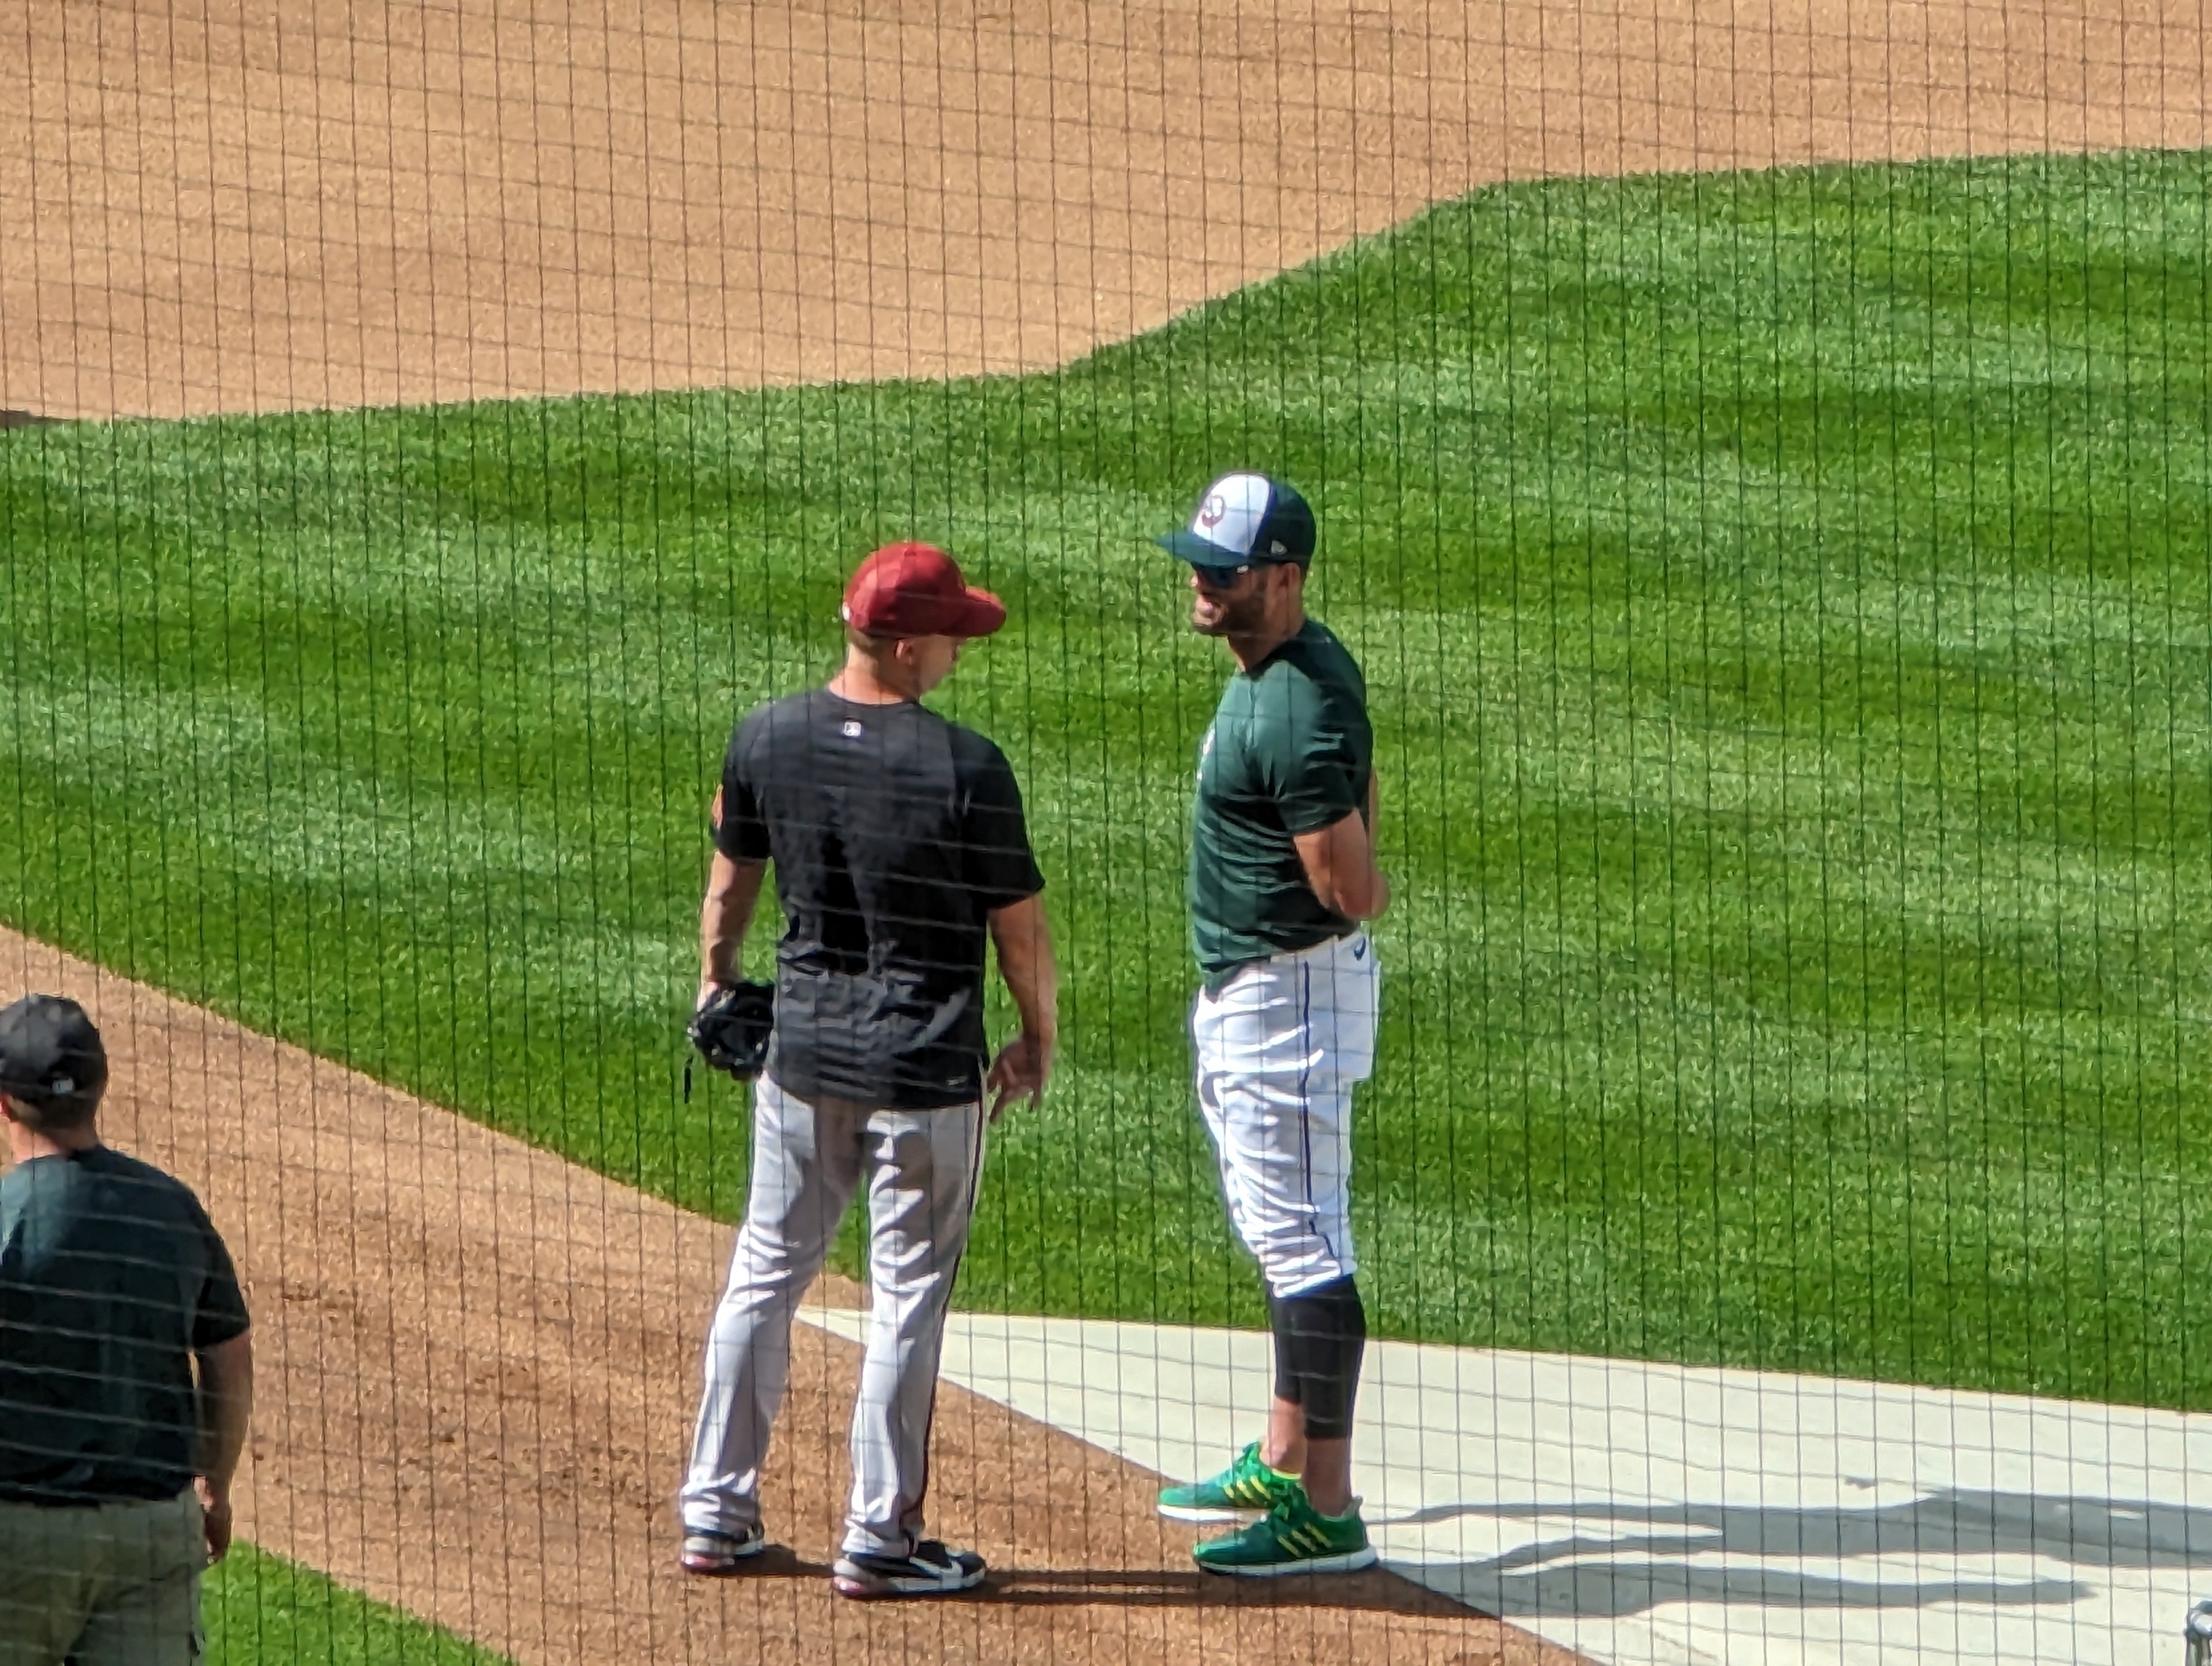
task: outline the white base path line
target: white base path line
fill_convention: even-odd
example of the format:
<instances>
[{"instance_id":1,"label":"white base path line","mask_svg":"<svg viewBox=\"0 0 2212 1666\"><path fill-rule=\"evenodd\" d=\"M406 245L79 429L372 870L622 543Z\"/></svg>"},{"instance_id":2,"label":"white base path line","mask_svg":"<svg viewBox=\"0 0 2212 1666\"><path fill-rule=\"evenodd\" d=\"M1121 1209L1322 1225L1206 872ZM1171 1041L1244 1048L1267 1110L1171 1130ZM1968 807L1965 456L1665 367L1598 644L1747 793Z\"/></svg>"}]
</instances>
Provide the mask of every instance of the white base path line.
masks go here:
<instances>
[{"instance_id":1,"label":"white base path line","mask_svg":"<svg viewBox=\"0 0 2212 1666\"><path fill-rule=\"evenodd\" d=\"M1386 1564L1415 1580L1605 1662L2175 1663L2182 1660L2181 1628L2192 1598L2212 1593L2212 1416L1751 1372L1382 1342L1369 1345L1356 1453L1367 1518ZM1260 1430L1272 1378L1265 1333L962 1313L949 1326L943 1371L959 1384L1175 1479L1212 1472ZM812 1309L807 1318L852 1339L865 1332L867 1313Z\"/></svg>"}]
</instances>

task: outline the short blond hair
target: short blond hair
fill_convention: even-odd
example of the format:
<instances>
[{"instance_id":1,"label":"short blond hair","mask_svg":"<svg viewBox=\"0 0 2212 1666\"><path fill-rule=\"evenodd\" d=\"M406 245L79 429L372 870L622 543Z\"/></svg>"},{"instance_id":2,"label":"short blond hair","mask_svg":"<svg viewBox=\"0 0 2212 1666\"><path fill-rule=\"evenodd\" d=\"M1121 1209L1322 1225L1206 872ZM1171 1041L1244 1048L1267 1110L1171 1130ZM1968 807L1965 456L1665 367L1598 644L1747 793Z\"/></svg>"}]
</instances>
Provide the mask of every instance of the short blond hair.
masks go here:
<instances>
[{"instance_id":1,"label":"short blond hair","mask_svg":"<svg viewBox=\"0 0 2212 1666\"><path fill-rule=\"evenodd\" d=\"M844 627L846 645L874 658L881 658L893 649L899 639L870 635L848 622Z\"/></svg>"}]
</instances>

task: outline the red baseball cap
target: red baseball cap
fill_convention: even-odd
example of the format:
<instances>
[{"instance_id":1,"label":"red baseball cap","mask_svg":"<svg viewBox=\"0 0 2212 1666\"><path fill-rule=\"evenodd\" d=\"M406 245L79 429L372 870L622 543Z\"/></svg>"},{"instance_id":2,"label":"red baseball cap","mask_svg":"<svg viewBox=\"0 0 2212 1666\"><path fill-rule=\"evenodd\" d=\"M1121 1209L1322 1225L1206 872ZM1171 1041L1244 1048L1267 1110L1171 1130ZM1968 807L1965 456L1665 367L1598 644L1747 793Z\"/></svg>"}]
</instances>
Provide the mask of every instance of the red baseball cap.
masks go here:
<instances>
[{"instance_id":1,"label":"red baseball cap","mask_svg":"<svg viewBox=\"0 0 2212 1666\"><path fill-rule=\"evenodd\" d=\"M922 543L900 543L878 550L862 563L845 590L842 615L846 622L868 636L896 639L935 635L964 638L985 637L999 630L1007 619L1006 608L995 595L968 586L957 563L941 549Z\"/></svg>"}]
</instances>

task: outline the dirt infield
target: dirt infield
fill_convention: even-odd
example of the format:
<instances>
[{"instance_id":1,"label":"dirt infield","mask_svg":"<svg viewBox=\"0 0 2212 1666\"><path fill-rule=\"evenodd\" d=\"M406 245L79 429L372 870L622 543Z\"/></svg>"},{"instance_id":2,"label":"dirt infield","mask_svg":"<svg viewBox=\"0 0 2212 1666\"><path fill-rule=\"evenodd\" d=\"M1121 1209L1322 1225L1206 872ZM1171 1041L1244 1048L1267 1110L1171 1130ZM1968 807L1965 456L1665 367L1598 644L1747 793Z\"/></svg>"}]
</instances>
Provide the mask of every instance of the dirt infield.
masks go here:
<instances>
[{"instance_id":1,"label":"dirt infield","mask_svg":"<svg viewBox=\"0 0 2212 1666\"><path fill-rule=\"evenodd\" d=\"M2034 149L2203 143L2207 75L2202 9L2178 0L1228 0L1121 5L1066 0L829 0L783 5L694 0L0 0L0 406L86 416L410 403L493 396L1014 371L1059 362L1481 183L1507 177Z\"/></svg>"},{"instance_id":2,"label":"dirt infield","mask_svg":"<svg viewBox=\"0 0 2212 1666\"><path fill-rule=\"evenodd\" d=\"M1573 1658L1386 1573L1254 1589L1197 1574L1185 1546L1150 1510L1154 1478L1093 1447L949 1385L939 1396L932 1524L985 1552L1000 1573L980 1599L932 1606L849 1605L828 1591L847 1471L842 1446L857 1361L855 1347L803 1326L766 1501L777 1551L757 1574L709 1583L676 1573L673 1498L688 1441L703 1326L721 1281L729 1231L21 937L0 932L0 1002L30 988L72 993L94 1009L115 1059L104 1131L114 1143L174 1169L198 1188L238 1255L255 1313L262 1392L240 1500L240 1529L252 1540L531 1663L921 1658L1013 1662L1257 1660L1416 1663L1568 1663ZM826 1299L858 1306L859 1290L833 1277Z\"/></svg>"}]
</instances>

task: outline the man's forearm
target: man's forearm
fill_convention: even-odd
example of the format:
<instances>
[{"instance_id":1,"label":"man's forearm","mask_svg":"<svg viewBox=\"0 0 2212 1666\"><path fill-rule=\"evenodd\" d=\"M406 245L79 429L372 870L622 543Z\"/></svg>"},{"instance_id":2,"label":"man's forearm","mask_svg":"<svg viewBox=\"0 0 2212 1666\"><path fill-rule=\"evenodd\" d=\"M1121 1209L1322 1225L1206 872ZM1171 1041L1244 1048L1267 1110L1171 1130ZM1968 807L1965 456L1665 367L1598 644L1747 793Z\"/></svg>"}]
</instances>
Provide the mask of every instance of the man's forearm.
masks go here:
<instances>
[{"instance_id":1,"label":"man's forearm","mask_svg":"<svg viewBox=\"0 0 2212 1666\"><path fill-rule=\"evenodd\" d=\"M990 921L1000 970L1020 1016L1024 1034L1050 1042L1057 1038L1058 965L1041 894L993 912Z\"/></svg>"},{"instance_id":2,"label":"man's forearm","mask_svg":"<svg viewBox=\"0 0 2212 1666\"><path fill-rule=\"evenodd\" d=\"M701 963L702 985L726 985L738 982L742 945L754 912L766 868L766 862L738 862L717 850L714 855L701 917Z\"/></svg>"},{"instance_id":3,"label":"man's forearm","mask_svg":"<svg viewBox=\"0 0 2212 1666\"><path fill-rule=\"evenodd\" d=\"M1378 865L1366 817L1356 810L1325 829L1294 836L1310 889L1325 907L1356 921L1368 921L1378 917L1389 907L1389 885Z\"/></svg>"},{"instance_id":4,"label":"man's forearm","mask_svg":"<svg viewBox=\"0 0 2212 1666\"><path fill-rule=\"evenodd\" d=\"M253 1365L250 1332L198 1355L200 1417L199 1472L219 1497L227 1493L242 1456L250 1428L253 1392Z\"/></svg>"},{"instance_id":5,"label":"man's forearm","mask_svg":"<svg viewBox=\"0 0 2212 1666\"><path fill-rule=\"evenodd\" d=\"M1388 907L1390 894L1388 881L1380 864L1376 823L1379 804L1379 776L1370 773L1365 821L1365 882L1362 888L1363 909L1354 917L1366 922L1380 916Z\"/></svg>"},{"instance_id":6,"label":"man's forearm","mask_svg":"<svg viewBox=\"0 0 2212 1666\"><path fill-rule=\"evenodd\" d=\"M1358 918L1364 921L1377 918L1388 909L1390 895L1388 879L1380 864L1377 823L1379 810L1379 775L1370 771L1365 823L1366 877L1364 900L1368 906Z\"/></svg>"}]
</instances>

